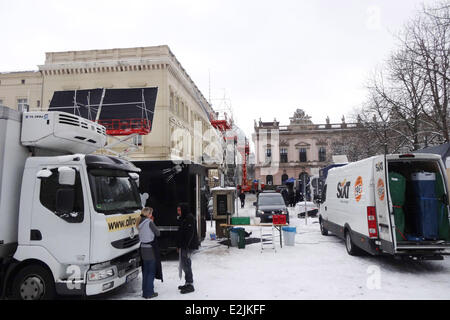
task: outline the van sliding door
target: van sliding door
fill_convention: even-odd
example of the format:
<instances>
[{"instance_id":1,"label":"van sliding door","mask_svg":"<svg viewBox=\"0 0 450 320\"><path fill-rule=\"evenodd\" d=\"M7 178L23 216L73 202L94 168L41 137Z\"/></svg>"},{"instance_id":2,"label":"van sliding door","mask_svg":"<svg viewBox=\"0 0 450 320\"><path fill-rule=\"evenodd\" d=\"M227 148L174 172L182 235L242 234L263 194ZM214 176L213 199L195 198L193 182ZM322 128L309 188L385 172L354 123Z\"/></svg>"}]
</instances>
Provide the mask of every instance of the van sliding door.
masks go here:
<instances>
[{"instance_id":1,"label":"van sliding door","mask_svg":"<svg viewBox=\"0 0 450 320\"><path fill-rule=\"evenodd\" d=\"M381 247L383 251L394 254L396 249L395 238L392 233L393 227L393 219L391 219L390 199L387 164L386 158L384 155L375 158L374 163L374 169L375 201L377 218L379 239L381 240Z\"/></svg>"}]
</instances>

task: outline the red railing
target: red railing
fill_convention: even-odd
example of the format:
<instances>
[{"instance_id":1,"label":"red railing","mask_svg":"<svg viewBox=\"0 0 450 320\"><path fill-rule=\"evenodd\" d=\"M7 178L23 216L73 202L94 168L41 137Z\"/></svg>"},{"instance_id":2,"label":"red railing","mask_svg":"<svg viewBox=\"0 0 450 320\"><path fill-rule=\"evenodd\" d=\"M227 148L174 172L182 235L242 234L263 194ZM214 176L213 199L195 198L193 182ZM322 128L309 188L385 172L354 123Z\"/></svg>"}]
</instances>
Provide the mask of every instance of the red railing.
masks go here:
<instances>
[{"instance_id":1,"label":"red railing","mask_svg":"<svg viewBox=\"0 0 450 320\"><path fill-rule=\"evenodd\" d=\"M121 136L133 134L145 135L151 132L151 122L146 119L109 119L107 120L99 120L98 123L102 125L106 128L106 134L114 136Z\"/></svg>"}]
</instances>

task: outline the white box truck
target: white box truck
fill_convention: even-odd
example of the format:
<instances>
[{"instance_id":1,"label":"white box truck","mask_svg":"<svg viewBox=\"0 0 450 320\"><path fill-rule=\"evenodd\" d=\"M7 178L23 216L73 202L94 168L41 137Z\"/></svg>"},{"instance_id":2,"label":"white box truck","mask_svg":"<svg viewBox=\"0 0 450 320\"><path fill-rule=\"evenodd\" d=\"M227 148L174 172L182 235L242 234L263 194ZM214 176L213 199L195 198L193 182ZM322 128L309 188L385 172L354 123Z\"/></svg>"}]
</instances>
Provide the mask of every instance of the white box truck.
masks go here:
<instances>
[{"instance_id":1,"label":"white box truck","mask_svg":"<svg viewBox=\"0 0 450 320\"><path fill-rule=\"evenodd\" d=\"M329 170L325 184L319 214L320 229L323 235L328 235L328 231L345 240L346 251L352 256L364 251L374 255L391 255L404 258L441 260L450 247L447 178L445 168L440 156L429 154L396 154L376 156Z\"/></svg>"},{"instance_id":2,"label":"white box truck","mask_svg":"<svg viewBox=\"0 0 450 320\"><path fill-rule=\"evenodd\" d=\"M140 170L127 161L113 157L90 154L106 144L105 128L97 123L63 112L18 112L9 108L0 106L0 286L2 297L17 299L48 299L58 295L94 295L109 291L133 279L138 275L140 262L138 251L139 241L134 225L142 207L136 181Z\"/></svg>"}]
</instances>

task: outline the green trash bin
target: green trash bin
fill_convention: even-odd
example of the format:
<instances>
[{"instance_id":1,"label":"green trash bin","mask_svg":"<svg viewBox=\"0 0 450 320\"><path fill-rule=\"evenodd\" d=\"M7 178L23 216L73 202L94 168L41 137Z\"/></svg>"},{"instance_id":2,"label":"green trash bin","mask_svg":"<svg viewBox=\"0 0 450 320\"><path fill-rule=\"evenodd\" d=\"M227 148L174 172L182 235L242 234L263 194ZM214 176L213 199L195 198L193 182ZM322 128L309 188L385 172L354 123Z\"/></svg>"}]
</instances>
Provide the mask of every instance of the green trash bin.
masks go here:
<instances>
[{"instance_id":1,"label":"green trash bin","mask_svg":"<svg viewBox=\"0 0 450 320\"><path fill-rule=\"evenodd\" d=\"M240 249L244 249L245 247L245 229L243 228L234 228L237 229L238 237L238 248Z\"/></svg>"},{"instance_id":2,"label":"green trash bin","mask_svg":"<svg viewBox=\"0 0 450 320\"><path fill-rule=\"evenodd\" d=\"M396 237L397 241L406 240L405 229L405 215L403 207L405 203L406 181L405 177L399 173L393 172L389 172L389 188L392 201L393 204L394 218L396 229Z\"/></svg>"}]
</instances>

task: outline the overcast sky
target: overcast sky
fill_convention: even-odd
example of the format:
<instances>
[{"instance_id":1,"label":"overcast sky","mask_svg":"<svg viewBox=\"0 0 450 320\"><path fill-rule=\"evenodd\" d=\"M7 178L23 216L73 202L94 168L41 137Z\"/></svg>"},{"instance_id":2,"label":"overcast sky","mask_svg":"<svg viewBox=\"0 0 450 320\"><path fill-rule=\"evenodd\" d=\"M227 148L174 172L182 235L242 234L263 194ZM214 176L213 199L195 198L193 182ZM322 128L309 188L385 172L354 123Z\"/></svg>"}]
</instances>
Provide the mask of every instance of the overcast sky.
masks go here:
<instances>
[{"instance_id":1,"label":"overcast sky","mask_svg":"<svg viewBox=\"0 0 450 320\"><path fill-rule=\"evenodd\" d=\"M253 119L272 121L275 117L283 124L289 124L289 118L297 108L302 108L317 123L324 123L327 116L334 122L340 122L342 115L346 115L363 102L365 95L364 84L370 73L383 62L396 45L394 36L406 21L415 15L423 3L434 2L419 0L295 0L291 1L241 0L171 0L118 1L80 0L75 1L55 0L0 0L0 71L37 70L37 66L44 63L46 52L162 45L168 45L207 99L211 96L214 107L222 108L225 102L232 107L236 123L250 136L253 131Z\"/></svg>"}]
</instances>

